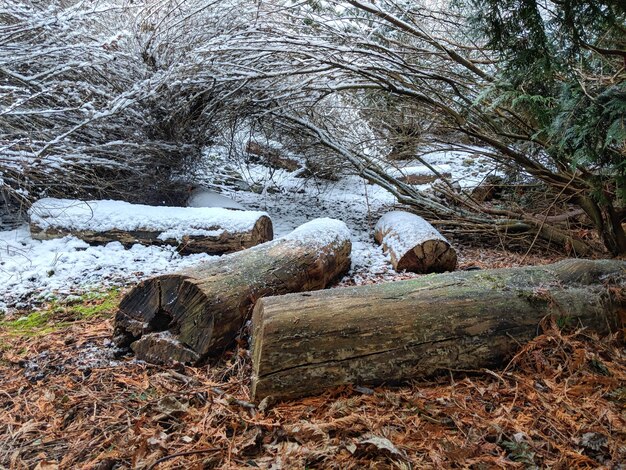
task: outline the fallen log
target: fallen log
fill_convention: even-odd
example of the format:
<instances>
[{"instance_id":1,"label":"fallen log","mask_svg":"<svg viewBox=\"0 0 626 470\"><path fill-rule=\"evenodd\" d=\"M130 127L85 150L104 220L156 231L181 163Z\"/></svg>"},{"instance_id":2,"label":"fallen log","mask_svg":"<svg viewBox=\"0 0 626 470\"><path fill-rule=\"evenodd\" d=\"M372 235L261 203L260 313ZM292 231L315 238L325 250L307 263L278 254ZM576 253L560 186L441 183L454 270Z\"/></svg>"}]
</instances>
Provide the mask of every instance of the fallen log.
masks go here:
<instances>
[{"instance_id":1,"label":"fallen log","mask_svg":"<svg viewBox=\"0 0 626 470\"><path fill-rule=\"evenodd\" d=\"M422 218L414 214L401 211L394 211L384 215L377 223L375 229L375 240L383 246L384 251L389 252L392 265L397 272L406 271L420 273L455 271L457 264L457 257L456 252L450 244L435 228Z\"/></svg>"},{"instance_id":2,"label":"fallen log","mask_svg":"<svg viewBox=\"0 0 626 470\"><path fill-rule=\"evenodd\" d=\"M206 263L181 273L159 276L140 283L122 299L115 319L114 340L119 347L131 347L140 359L157 363L176 361L187 363L199 363L209 356L218 354L232 343L259 297L322 289L343 275L349 269L351 248L350 233L344 223L333 219L316 219L298 228L288 235L274 241Z\"/></svg>"},{"instance_id":3,"label":"fallen log","mask_svg":"<svg viewBox=\"0 0 626 470\"><path fill-rule=\"evenodd\" d=\"M548 266L447 273L391 283L336 289L307 294L296 294L260 299L254 310L252 324L253 396L257 401L265 397L290 398L313 394L338 385L394 383L456 370L475 370L504 364L520 346L538 334L541 321L552 316L560 326L586 327L603 334L625 322L626 316L626 262L613 260L567 260Z\"/></svg>"},{"instance_id":4,"label":"fallen log","mask_svg":"<svg viewBox=\"0 0 626 470\"><path fill-rule=\"evenodd\" d=\"M401 182L410 185L416 185L414 186L424 185L435 182L441 178L434 174L408 174L396 178ZM451 173L442 173L440 177L448 179L452 177Z\"/></svg>"},{"instance_id":5,"label":"fallen log","mask_svg":"<svg viewBox=\"0 0 626 470\"><path fill-rule=\"evenodd\" d=\"M44 240L72 235L91 244L104 244L117 241L128 247L137 243L145 245L174 245L181 254L201 253L218 254L234 252L263 243L273 238L272 222L265 212L253 211L238 211L220 208L163 207L141 205L109 200L91 201L46 198L35 202L29 211L31 236L35 239Z\"/></svg>"}]
</instances>

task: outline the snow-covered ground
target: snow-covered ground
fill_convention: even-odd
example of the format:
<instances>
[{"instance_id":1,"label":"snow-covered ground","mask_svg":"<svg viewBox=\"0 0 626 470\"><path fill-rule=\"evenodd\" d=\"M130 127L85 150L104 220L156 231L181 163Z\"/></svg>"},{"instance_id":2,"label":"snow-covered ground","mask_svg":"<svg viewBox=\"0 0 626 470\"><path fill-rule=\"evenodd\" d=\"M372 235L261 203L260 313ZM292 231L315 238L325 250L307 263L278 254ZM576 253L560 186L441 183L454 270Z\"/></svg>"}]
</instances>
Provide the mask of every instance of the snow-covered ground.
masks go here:
<instances>
[{"instance_id":1,"label":"snow-covered ground","mask_svg":"<svg viewBox=\"0 0 626 470\"><path fill-rule=\"evenodd\" d=\"M136 245L126 251L118 241L102 246L91 246L71 236L47 241L33 240L26 225L16 230L0 232L0 311L26 307L38 301L112 287L129 285L152 275L175 271L212 258L205 254L181 257L173 247L149 247ZM367 184L356 175L348 175L335 182L298 178L298 172L270 169L260 165L246 165L238 170L248 185L256 188L257 192L224 188L223 194L249 210L267 211L273 221L275 238L284 235L306 222L319 217L328 217L344 221L351 231L353 244L352 259L352 270L344 282L358 284L369 282L373 275L391 279L398 275L392 271L388 258L373 241L373 229L379 217L396 204L395 197L382 188ZM477 184L488 169L479 161L470 165L463 155L439 153L429 156L428 162L449 173L465 187ZM408 161L406 170L391 170L412 173L417 167L421 173L424 167ZM198 183L210 184L213 178L208 175L200 175Z\"/></svg>"},{"instance_id":2,"label":"snow-covered ground","mask_svg":"<svg viewBox=\"0 0 626 470\"><path fill-rule=\"evenodd\" d=\"M25 307L34 301L59 297L133 283L151 275L175 270L189 266L212 257L204 254L183 257L177 254L174 247L148 247L137 244L127 251L119 242L113 242L103 246L91 246L74 237L67 237L45 241L39 241L31 239L28 226L23 226L16 230L0 232L0 309L7 309L13 307Z\"/></svg>"}]
</instances>

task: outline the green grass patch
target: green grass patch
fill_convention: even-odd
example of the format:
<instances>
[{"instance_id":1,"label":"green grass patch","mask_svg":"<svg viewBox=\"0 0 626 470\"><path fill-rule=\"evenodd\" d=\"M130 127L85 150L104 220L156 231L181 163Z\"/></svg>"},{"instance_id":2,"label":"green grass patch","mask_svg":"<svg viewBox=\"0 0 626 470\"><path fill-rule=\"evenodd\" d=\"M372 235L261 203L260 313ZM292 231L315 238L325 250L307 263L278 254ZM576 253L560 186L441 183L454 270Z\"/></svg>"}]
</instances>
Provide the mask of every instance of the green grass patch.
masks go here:
<instances>
[{"instance_id":1,"label":"green grass patch","mask_svg":"<svg viewBox=\"0 0 626 470\"><path fill-rule=\"evenodd\" d=\"M36 336L42 334L46 334L63 325L52 325L50 311L39 311L13 320L0 322L0 329L13 336Z\"/></svg>"},{"instance_id":2,"label":"green grass patch","mask_svg":"<svg viewBox=\"0 0 626 470\"><path fill-rule=\"evenodd\" d=\"M112 289L104 292L90 292L81 296L75 296L62 300L54 300L43 309L29 313L16 319L0 321L0 331L13 336L41 336L66 327L77 321L109 317L116 310L121 294L119 289Z\"/></svg>"},{"instance_id":3,"label":"green grass patch","mask_svg":"<svg viewBox=\"0 0 626 470\"><path fill-rule=\"evenodd\" d=\"M79 297L67 300L59 306L54 308L58 311L64 311L79 319L89 319L99 317L105 317L110 315L118 306L121 295L119 289L112 289L105 292L91 292Z\"/></svg>"}]
</instances>

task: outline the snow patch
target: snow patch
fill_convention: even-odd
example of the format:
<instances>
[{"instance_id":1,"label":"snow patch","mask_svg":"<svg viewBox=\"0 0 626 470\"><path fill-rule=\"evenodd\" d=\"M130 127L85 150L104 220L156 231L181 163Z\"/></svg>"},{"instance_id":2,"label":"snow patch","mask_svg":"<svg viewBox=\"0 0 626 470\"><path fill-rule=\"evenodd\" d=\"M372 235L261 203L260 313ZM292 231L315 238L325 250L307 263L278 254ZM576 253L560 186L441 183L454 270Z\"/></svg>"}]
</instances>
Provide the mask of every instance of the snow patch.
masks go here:
<instances>
[{"instance_id":1,"label":"snow patch","mask_svg":"<svg viewBox=\"0 0 626 470\"><path fill-rule=\"evenodd\" d=\"M425 176L434 175L433 171L428 166L424 165L419 165L415 166L407 166L390 171L389 174L396 177L400 176L411 175ZM447 173L452 174L452 166L449 164L435 164L430 166L439 173L442 174Z\"/></svg>"},{"instance_id":2,"label":"snow patch","mask_svg":"<svg viewBox=\"0 0 626 470\"><path fill-rule=\"evenodd\" d=\"M29 226L25 225L15 230L0 232L0 311L14 307L27 307L26 302L39 298L43 300L53 297L64 297L74 294L81 294L90 290L127 285L141 280L151 275L176 271L216 257L203 254L195 254L182 257L176 252L175 247L167 246L163 247L136 245L127 250L118 242L113 242L103 246L92 246L72 236L43 241L34 240L30 237Z\"/></svg>"},{"instance_id":3,"label":"snow patch","mask_svg":"<svg viewBox=\"0 0 626 470\"><path fill-rule=\"evenodd\" d=\"M186 236L194 237L198 237L217 238L225 232L224 230L212 230L196 229L174 228L160 233L157 239L164 241L171 239L174 239L180 241Z\"/></svg>"}]
</instances>

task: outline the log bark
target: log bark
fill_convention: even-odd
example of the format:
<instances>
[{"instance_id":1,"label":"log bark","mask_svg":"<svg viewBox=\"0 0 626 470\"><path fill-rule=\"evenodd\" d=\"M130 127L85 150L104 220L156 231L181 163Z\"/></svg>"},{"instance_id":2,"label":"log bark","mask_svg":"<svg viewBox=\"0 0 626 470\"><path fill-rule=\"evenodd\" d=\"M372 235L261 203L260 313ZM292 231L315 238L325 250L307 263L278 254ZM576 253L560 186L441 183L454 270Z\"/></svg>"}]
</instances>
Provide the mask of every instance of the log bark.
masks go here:
<instances>
[{"instance_id":1,"label":"log bark","mask_svg":"<svg viewBox=\"0 0 626 470\"><path fill-rule=\"evenodd\" d=\"M425 276L417 279L383 284L336 289L308 294L295 294L261 299L254 308L252 347L253 369L252 392L257 401L265 397L290 398L313 394L338 385L394 383L456 370L475 370L504 364L520 346L538 334L542 320L553 316L558 325L589 328L602 334L625 323L626 315L626 262L613 260L568 260L547 266L450 273Z\"/></svg>"},{"instance_id":2,"label":"log bark","mask_svg":"<svg viewBox=\"0 0 626 470\"><path fill-rule=\"evenodd\" d=\"M131 347L140 359L156 363L175 361L186 363L200 363L209 356L217 355L231 344L249 316L256 300L265 296L322 289L346 273L350 266L351 241L349 231L343 222L330 219L317 219L300 227L287 236L245 251L225 256L181 273L160 276L144 281L133 289L122 299L115 319L114 340L118 346Z\"/></svg>"},{"instance_id":3,"label":"log bark","mask_svg":"<svg viewBox=\"0 0 626 470\"><path fill-rule=\"evenodd\" d=\"M230 232L221 230L219 226L212 226L204 229L208 232L215 232L215 235L183 235L181 239L172 238L160 239L161 231L137 230L130 231L118 230L111 230L100 232L85 230L70 230L59 228L42 228L36 224L30 223L31 237L38 240L47 240L72 235L92 245L102 245L116 241L121 243L126 249L135 244L163 246L175 246L177 251L183 255L199 253L206 253L212 255L219 255L244 250L273 239L273 231L271 219L266 216L261 216L251 230L243 232Z\"/></svg>"},{"instance_id":4,"label":"log bark","mask_svg":"<svg viewBox=\"0 0 626 470\"><path fill-rule=\"evenodd\" d=\"M422 218L414 214L401 211L394 211L384 215L378 222L375 228L375 240L383 246L384 251L389 253L392 265L397 272L408 271L419 273L454 271L457 265L457 257L456 252L450 244L435 228Z\"/></svg>"},{"instance_id":5,"label":"log bark","mask_svg":"<svg viewBox=\"0 0 626 470\"><path fill-rule=\"evenodd\" d=\"M34 204L30 212L31 217L30 230L33 239L46 240L72 235L90 244L104 244L116 241L128 248L134 244L175 246L180 254L205 253L216 255L238 251L272 240L273 230L271 219L262 212L244 212L218 208L209 212L199 208L169 207L159 207L131 204L120 201L90 201L86 202L57 199L45 199Z\"/></svg>"}]
</instances>

